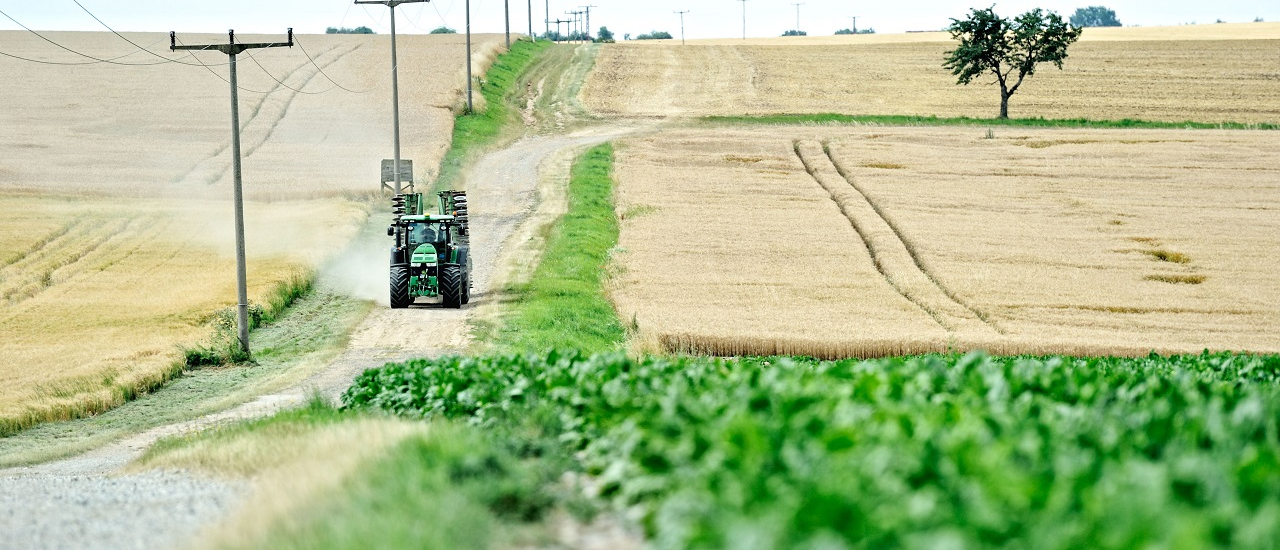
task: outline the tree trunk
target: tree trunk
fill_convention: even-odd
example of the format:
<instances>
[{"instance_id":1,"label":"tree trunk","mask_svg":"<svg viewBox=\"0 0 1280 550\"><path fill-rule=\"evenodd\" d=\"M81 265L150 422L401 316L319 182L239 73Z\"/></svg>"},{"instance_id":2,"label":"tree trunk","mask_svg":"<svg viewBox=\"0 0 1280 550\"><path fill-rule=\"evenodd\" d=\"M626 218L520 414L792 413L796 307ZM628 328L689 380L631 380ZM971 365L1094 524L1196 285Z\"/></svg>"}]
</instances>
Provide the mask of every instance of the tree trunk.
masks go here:
<instances>
[{"instance_id":1,"label":"tree trunk","mask_svg":"<svg viewBox=\"0 0 1280 550\"><path fill-rule=\"evenodd\" d=\"M1011 94L1002 89L1001 92L1001 96L1000 119L1009 119L1008 112L1009 99Z\"/></svg>"}]
</instances>

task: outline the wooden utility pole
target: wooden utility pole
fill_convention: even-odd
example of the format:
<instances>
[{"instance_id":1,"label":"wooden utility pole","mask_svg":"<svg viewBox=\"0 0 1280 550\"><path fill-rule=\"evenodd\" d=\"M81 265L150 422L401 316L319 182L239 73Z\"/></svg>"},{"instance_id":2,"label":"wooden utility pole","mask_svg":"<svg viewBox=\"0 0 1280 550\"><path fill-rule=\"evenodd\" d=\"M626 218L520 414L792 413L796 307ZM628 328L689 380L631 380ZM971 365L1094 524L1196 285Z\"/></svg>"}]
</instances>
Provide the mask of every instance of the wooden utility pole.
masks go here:
<instances>
[{"instance_id":1,"label":"wooden utility pole","mask_svg":"<svg viewBox=\"0 0 1280 550\"><path fill-rule=\"evenodd\" d=\"M528 35L530 39L535 42L537 41L537 38L533 31L533 15L532 0L528 0L528 13L529 17L528 30Z\"/></svg>"},{"instance_id":2,"label":"wooden utility pole","mask_svg":"<svg viewBox=\"0 0 1280 550\"><path fill-rule=\"evenodd\" d=\"M242 165L238 98L237 55L249 49L256 49L293 46L293 29L289 28L287 35L289 39L285 42L238 44L235 39L234 30L228 31L229 41L223 45L184 45L180 46L176 44L176 33L171 31L171 51L218 51L229 56L231 106L234 216L237 262L237 292L238 303L237 312L238 334L241 350L247 357L250 353L248 327L247 275L244 230L244 216L242 182Z\"/></svg>"},{"instance_id":3,"label":"wooden utility pole","mask_svg":"<svg viewBox=\"0 0 1280 550\"><path fill-rule=\"evenodd\" d=\"M573 22L570 20L566 20L558 19L550 22L557 24L557 31L556 42L564 41L566 39L566 35L561 32L561 25L566 25Z\"/></svg>"},{"instance_id":4,"label":"wooden utility pole","mask_svg":"<svg viewBox=\"0 0 1280 550\"><path fill-rule=\"evenodd\" d=\"M511 45L510 30L511 27L510 22L510 5L509 7L510 0L504 0L505 28L505 36L506 46L509 50Z\"/></svg>"},{"instance_id":5,"label":"wooden utility pole","mask_svg":"<svg viewBox=\"0 0 1280 550\"><path fill-rule=\"evenodd\" d=\"M747 0L737 0L742 2L743 15L742 17L743 39L744 41L746 38L746 4Z\"/></svg>"},{"instance_id":6,"label":"wooden utility pole","mask_svg":"<svg viewBox=\"0 0 1280 550\"><path fill-rule=\"evenodd\" d=\"M392 72L394 155L394 177L395 181L394 192L398 195L402 193L401 155L400 123L398 99L398 66L397 53L395 8L401 4L430 2L430 0L355 0L355 4L379 4L387 6L390 10Z\"/></svg>"},{"instance_id":7,"label":"wooden utility pole","mask_svg":"<svg viewBox=\"0 0 1280 550\"><path fill-rule=\"evenodd\" d=\"M680 16L681 23L681 27L682 45L685 45L685 34L684 15L691 12L688 10L674 12Z\"/></svg>"},{"instance_id":8,"label":"wooden utility pole","mask_svg":"<svg viewBox=\"0 0 1280 550\"><path fill-rule=\"evenodd\" d=\"M470 114L474 112L473 92L472 57L471 27L471 19L470 0L466 0L465 4L466 22L466 55L467 77L467 113Z\"/></svg>"},{"instance_id":9,"label":"wooden utility pole","mask_svg":"<svg viewBox=\"0 0 1280 550\"><path fill-rule=\"evenodd\" d=\"M564 12L574 17L570 20L566 20L568 24L570 43L577 43L577 38L581 12L577 11Z\"/></svg>"}]
</instances>

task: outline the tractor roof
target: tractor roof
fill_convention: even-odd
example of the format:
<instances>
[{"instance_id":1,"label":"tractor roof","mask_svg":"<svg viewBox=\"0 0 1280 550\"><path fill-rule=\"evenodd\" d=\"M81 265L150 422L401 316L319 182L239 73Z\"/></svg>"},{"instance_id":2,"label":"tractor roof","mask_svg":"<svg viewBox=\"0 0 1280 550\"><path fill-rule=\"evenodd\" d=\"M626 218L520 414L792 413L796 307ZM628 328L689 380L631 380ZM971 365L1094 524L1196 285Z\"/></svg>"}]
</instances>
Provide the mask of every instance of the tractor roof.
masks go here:
<instances>
[{"instance_id":1,"label":"tractor roof","mask_svg":"<svg viewBox=\"0 0 1280 550\"><path fill-rule=\"evenodd\" d=\"M447 222L452 221L456 218L451 215L433 214L431 215L411 215L401 216L400 220L407 222Z\"/></svg>"}]
</instances>

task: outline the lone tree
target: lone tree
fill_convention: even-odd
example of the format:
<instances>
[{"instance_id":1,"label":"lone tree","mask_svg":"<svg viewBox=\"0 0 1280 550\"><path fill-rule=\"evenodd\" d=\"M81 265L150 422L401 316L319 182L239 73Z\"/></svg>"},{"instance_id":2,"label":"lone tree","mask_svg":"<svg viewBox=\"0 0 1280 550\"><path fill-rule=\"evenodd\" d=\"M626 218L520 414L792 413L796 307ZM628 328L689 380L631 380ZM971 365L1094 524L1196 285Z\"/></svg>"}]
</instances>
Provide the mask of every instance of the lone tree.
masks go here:
<instances>
[{"instance_id":1,"label":"lone tree","mask_svg":"<svg viewBox=\"0 0 1280 550\"><path fill-rule=\"evenodd\" d=\"M1085 8L1078 8L1070 18L1070 23L1076 27L1118 27L1122 26L1116 15L1115 11L1103 6L1092 6Z\"/></svg>"},{"instance_id":2,"label":"lone tree","mask_svg":"<svg viewBox=\"0 0 1280 550\"><path fill-rule=\"evenodd\" d=\"M958 84L966 85L983 74L992 73L1000 87L1001 98L1000 119L1007 119L1009 98L1018 90L1026 77L1034 75L1037 63L1052 62L1060 69L1067 54L1067 47L1080 37L1082 30L1067 24L1058 14L1037 8L1012 20L1001 18L994 13L993 8L971 10L970 16L965 20L953 19L948 29L953 38L961 41L957 49L946 52L947 58L943 65L958 77Z\"/></svg>"}]
</instances>

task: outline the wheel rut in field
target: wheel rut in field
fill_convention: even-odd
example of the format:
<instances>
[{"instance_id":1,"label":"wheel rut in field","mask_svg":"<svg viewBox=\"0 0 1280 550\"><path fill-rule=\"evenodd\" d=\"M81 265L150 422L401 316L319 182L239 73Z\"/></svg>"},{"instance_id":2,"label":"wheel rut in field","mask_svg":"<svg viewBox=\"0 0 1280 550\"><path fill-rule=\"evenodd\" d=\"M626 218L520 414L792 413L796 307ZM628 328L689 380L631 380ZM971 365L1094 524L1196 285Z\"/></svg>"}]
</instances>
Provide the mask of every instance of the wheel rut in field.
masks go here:
<instances>
[{"instance_id":1,"label":"wheel rut in field","mask_svg":"<svg viewBox=\"0 0 1280 550\"><path fill-rule=\"evenodd\" d=\"M242 142L242 151L245 158L251 157L268 142L289 111L297 97L302 94L277 82L267 92L261 96L241 122ZM174 184L185 185L198 183L211 186L226 177L232 168L230 156L231 143L229 141L220 145L173 180ZM310 61L302 62L278 79L284 82L301 75L301 84L290 85L299 90L303 89L320 75L323 70L361 47L355 46L337 53L333 53L336 48L325 50L316 56L316 67L306 73L306 68L312 66Z\"/></svg>"},{"instance_id":2,"label":"wheel rut in field","mask_svg":"<svg viewBox=\"0 0 1280 550\"><path fill-rule=\"evenodd\" d=\"M899 229L886 217L884 212L836 163L827 145L816 141L797 140L794 144L795 153L813 179L828 193L863 241L876 269L897 292L924 311L941 326L951 332L1001 333L1000 329L979 312L966 304L937 281L924 266L917 253Z\"/></svg>"}]
</instances>

